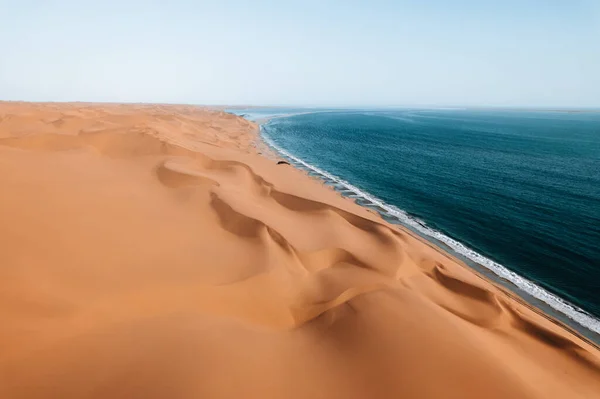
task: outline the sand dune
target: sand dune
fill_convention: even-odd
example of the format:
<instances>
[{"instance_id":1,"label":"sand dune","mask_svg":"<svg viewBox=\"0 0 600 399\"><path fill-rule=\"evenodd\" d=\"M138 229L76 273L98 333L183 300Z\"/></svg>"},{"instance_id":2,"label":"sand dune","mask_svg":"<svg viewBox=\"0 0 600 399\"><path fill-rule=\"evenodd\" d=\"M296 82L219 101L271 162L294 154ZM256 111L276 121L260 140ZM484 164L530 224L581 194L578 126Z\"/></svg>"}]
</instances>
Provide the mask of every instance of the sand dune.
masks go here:
<instances>
[{"instance_id":1,"label":"sand dune","mask_svg":"<svg viewBox=\"0 0 600 399\"><path fill-rule=\"evenodd\" d=\"M0 359L0 398L392 398L600 398L600 354L597 349L511 297L449 257L295 170L258 155L256 125L223 112L188 106L0 103Z\"/></svg>"}]
</instances>

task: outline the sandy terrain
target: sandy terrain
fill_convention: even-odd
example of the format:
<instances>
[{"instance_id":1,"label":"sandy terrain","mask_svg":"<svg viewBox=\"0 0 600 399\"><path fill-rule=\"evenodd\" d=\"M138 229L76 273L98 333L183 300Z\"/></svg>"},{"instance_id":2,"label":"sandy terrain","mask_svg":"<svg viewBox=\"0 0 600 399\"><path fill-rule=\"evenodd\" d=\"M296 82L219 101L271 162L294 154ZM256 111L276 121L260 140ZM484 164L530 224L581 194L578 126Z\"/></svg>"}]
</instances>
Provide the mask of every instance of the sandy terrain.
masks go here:
<instances>
[{"instance_id":1,"label":"sandy terrain","mask_svg":"<svg viewBox=\"0 0 600 399\"><path fill-rule=\"evenodd\" d=\"M450 258L294 169L256 154L256 125L229 114L188 106L0 103L0 398L174 398L600 398L600 351L508 296Z\"/></svg>"}]
</instances>

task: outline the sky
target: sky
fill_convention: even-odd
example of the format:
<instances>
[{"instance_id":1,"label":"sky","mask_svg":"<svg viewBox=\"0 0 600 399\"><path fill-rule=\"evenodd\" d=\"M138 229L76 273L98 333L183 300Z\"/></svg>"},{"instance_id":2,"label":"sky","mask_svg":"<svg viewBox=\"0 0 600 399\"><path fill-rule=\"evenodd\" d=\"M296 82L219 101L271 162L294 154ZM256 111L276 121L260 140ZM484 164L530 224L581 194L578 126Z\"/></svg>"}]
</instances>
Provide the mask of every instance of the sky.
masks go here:
<instances>
[{"instance_id":1,"label":"sky","mask_svg":"<svg viewBox=\"0 0 600 399\"><path fill-rule=\"evenodd\" d=\"M600 0L493 0L366 1L308 0L303 1L179 0L98 0L0 0L0 100L182 103L199 104L329 106L471 106L600 107Z\"/></svg>"}]
</instances>

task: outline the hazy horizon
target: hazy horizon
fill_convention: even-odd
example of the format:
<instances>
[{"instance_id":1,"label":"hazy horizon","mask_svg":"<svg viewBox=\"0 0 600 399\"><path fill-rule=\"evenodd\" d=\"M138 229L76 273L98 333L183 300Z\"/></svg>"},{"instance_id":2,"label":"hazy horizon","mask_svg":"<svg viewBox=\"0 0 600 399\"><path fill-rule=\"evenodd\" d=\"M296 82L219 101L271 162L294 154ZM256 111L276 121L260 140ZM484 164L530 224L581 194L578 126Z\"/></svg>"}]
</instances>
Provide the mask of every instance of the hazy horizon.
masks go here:
<instances>
[{"instance_id":1,"label":"hazy horizon","mask_svg":"<svg viewBox=\"0 0 600 399\"><path fill-rule=\"evenodd\" d=\"M8 100L0 99L0 102L29 103L66 104L121 104L162 105L189 105L193 106L236 109L249 109L253 108L270 109L268 108L331 110L383 110L387 109L396 110L406 109L457 110L507 110L540 111L572 112L576 111L587 112L600 112L600 106L547 106L525 105L502 106L486 105L464 105L442 104L437 105L421 104L379 105L337 105L285 104L273 104L213 103L181 102L141 101L97 101L75 100L28 100L10 99Z\"/></svg>"},{"instance_id":2,"label":"hazy horizon","mask_svg":"<svg viewBox=\"0 0 600 399\"><path fill-rule=\"evenodd\" d=\"M497 2L461 0L452 3L439 0L424 3L378 0L369 2L307 1L301 3L260 1L250 4L237 0L217 2L175 0L169 3L129 0L87 4L71 0L57 1L26 0L18 3L0 0L0 35L5 39L0 64L0 100L43 101L121 102L307 107L472 107L590 109L600 108L600 3L592 0L578 0L570 2L533 0Z\"/></svg>"}]
</instances>

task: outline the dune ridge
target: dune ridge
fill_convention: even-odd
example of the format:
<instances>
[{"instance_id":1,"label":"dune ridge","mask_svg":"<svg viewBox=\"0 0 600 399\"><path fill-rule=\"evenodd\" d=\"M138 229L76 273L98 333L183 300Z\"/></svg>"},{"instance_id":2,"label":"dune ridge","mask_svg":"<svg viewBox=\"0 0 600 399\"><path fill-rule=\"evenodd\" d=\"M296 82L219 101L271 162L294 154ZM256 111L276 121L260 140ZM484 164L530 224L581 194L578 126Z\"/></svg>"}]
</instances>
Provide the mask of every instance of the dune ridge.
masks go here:
<instances>
[{"instance_id":1,"label":"dune ridge","mask_svg":"<svg viewBox=\"0 0 600 399\"><path fill-rule=\"evenodd\" d=\"M451 258L287 165L277 165L261 153L256 124L221 111L186 105L117 104L41 104L0 102L0 244L0 398L181 398L216 397L330 398L399 397L432 398L600 398L600 354L598 349L518 301Z\"/></svg>"}]
</instances>

